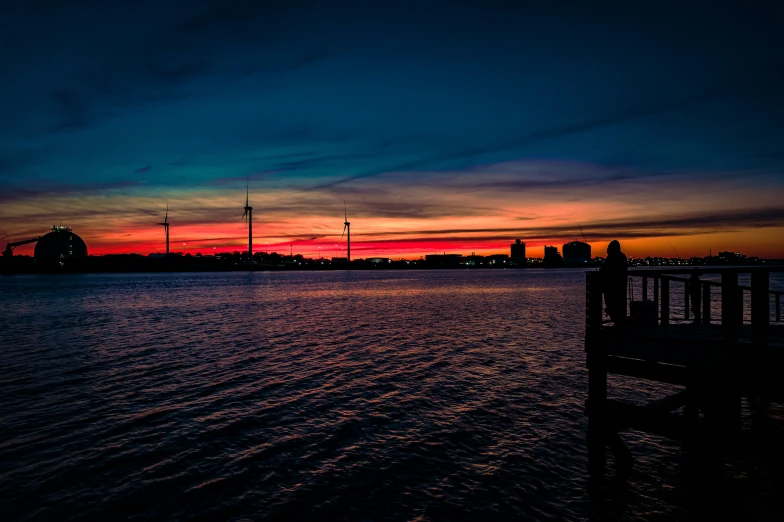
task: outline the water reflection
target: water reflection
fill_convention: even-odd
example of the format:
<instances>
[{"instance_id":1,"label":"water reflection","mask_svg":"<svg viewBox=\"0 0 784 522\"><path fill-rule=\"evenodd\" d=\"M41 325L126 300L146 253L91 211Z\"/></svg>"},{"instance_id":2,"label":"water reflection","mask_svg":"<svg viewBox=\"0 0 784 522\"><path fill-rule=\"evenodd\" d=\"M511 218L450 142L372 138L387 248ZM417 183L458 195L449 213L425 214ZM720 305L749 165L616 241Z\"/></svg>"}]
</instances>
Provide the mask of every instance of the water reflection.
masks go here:
<instances>
[{"instance_id":1,"label":"water reflection","mask_svg":"<svg viewBox=\"0 0 784 522\"><path fill-rule=\"evenodd\" d=\"M470 517L584 520L591 511L586 468L583 409L586 385L583 348L584 278L581 270L480 272L288 273L187 274L3 278L0 282L0 356L1 374L0 508L13 519L162 518L202 516L220 519L274 517L289 519L361 518L438 520ZM687 500L671 492L679 487L680 447L640 433L629 439L640 472L622 495L625 518L690 513ZM629 399L643 401L661 394L661 389L630 386L620 391Z\"/></svg>"}]
</instances>

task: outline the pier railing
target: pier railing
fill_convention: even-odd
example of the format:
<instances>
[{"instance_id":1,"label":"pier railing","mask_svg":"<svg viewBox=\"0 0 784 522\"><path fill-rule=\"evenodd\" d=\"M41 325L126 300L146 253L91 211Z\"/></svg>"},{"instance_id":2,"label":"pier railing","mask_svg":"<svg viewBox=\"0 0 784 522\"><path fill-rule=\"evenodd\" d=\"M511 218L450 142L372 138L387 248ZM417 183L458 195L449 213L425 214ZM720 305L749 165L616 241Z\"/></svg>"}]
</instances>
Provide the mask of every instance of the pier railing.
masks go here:
<instances>
[{"instance_id":1,"label":"pier railing","mask_svg":"<svg viewBox=\"0 0 784 522\"><path fill-rule=\"evenodd\" d=\"M784 267L754 267L733 268L699 268L700 318L695 318L691 309L691 276L693 269L665 269L661 270L633 269L628 272L630 286L627 295L627 303L640 300L656 309L656 326L667 326L673 323L697 319L702 325L721 324L729 337L733 337L744 324L751 325L757 337L766 338L770 323L781 323L781 304L783 291L770 289L770 274L774 272L784 272ZM602 273L590 271L587 275L587 300L587 315L588 329L599 327L602 307ZM750 284L740 284L738 276L748 277ZM673 308L682 308L682 313L674 315ZM683 299L676 299L679 292Z\"/></svg>"},{"instance_id":2,"label":"pier railing","mask_svg":"<svg viewBox=\"0 0 784 522\"><path fill-rule=\"evenodd\" d=\"M633 284L636 321L624 321L622 327L604 327L603 273L586 272L586 321L585 346L588 375L588 397L586 404L589 468L593 477L603 477L607 447L614 453L618 471L622 473L630 467L632 458L619 433L630 428L686 442L692 448L708 447L716 454L729 442L741 436L742 397L756 406L771 401L784 401L784 389L779 372L784 365L784 355L781 351L783 327L771 323L781 322L781 289L778 277L772 290L770 273L784 272L784 267L744 267L740 268L699 268L699 286L691 288L701 299L699 327L676 323L690 319L690 285L697 285L690 277L694 269L650 270L633 269L627 273ZM683 387L676 393L641 406L608 396L608 375L641 379Z\"/></svg>"}]
</instances>

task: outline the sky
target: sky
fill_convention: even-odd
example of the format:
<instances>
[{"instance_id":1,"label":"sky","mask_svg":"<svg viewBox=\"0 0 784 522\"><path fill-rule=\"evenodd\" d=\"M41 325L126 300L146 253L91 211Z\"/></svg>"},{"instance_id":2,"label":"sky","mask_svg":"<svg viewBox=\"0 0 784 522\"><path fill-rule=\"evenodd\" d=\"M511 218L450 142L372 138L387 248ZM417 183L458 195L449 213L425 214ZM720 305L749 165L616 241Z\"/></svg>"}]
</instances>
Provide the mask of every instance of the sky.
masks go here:
<instances>
[{"instance_id":1,"label":"sky","mask_svg":"<svg viewBox=\"0 0 784 522\"><path fill-rule=\"evenodd\" d=\"M619 239L627 255L700 256L726 249L764 257L784 257L784 7L748 8L744 3L688 2L625 3L553 1L515 2L381 2L223 1L51 2L9 0L0 6L0 243L42 235L54 224L71 225L93 254L164 251L162 219L168 203L172 251L190 253L248 249L243 215L247 182L253 214L254 249L340 257L345 205L351 225L352 257L416 258L430 253L503 253L517 237L528 245L528 256L541 257L543 247L585 238L601 256L609 239ZM30 245L16 249L16 254L32 254Z\"/></svg>"}]
</instances>

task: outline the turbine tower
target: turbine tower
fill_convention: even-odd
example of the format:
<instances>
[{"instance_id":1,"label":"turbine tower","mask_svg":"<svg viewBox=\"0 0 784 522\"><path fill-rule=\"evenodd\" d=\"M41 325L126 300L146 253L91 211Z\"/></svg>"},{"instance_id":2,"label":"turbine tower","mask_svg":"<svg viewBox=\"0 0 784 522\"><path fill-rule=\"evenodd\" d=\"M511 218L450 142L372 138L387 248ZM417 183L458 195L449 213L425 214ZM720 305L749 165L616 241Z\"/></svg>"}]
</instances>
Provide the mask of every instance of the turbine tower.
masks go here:
<instances>
[{"instance_id":1,"label":"turbine tower","mask_svg":"<svg viewBox=\"0 0 784 522\"><path fill-rule=\"evenodd\" d=\"M341 236L341 241L344 234L348 235L347 236L347 260L350 264L350 224L347 219L347 213L346 206L344 200L344 219L345 217L343 233Z\"/></svg>"},{"instance_id":2,"label":"turbine tower","mask_svg":"<svg viewBox=\"0 0 784 522\"><path fill-rule=\"evenodd\" d=\"M248 242L250 262L254 261L253 260L252 241L252 208L249 204L249 187L246 181L246 202L244 208L245 212L242 217L245 218L248 229Z\"/></svg>"},{"instance_id":3,"label":"turbine tower","mask_svg":"<svg viewBox=\"0 0 784 522\"><path fill-rule=\"evenodd\" d=\"M163 226L165 230L166 248L166 254L168 255L170 250L169 247L169 234L168 211L168 204L167 202L166 211L164 222L157 224Z\"/></svg>"}]
</instances>

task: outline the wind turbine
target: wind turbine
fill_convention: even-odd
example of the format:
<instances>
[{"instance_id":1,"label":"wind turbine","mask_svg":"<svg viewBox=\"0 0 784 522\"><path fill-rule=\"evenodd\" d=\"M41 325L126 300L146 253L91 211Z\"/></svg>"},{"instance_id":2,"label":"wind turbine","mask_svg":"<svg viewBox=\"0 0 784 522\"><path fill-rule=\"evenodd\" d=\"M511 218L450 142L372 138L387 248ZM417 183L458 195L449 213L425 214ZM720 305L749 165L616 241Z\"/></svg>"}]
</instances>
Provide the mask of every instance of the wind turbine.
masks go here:
<instances>
[{"instance_id":1,"label":"wind turbine","mask_svg":"<svg viewBox=\"0 0 784 522\"><path fill-rule=\"evenodd\" d=\"M245 204L243 218L245 218L248 229L248 241L250 261L251 262L253 261L252 240L252 208L249 204L249 186L246 181L246 202Z\"/></svg>"},{"instance_id":2,"label":"wind turbine","mask_svg":"<svg viewBox=\"0 0 784 522\"><path fill-rule=\"evenodd\" d=\"M350 262L350 224L347 219L347 213L346 206L344 200L344 219L345 217L343 233L341 236L341 241L344 234L347 234L347 261Z\"/></svg>"},{"instance_id":3,"label":"wind turbine","mask_svg":"<svg viewBox=\"0 0 784 522\"><path fill-rule=\"evenodd\" d=\"M168 256L169 252L169 234L168 211L168 204L167 202L166 208L166 212L164 222L160 223L158 223L158 225L164 226L165 231L166 245L166 253Z\"/></svg>"}]
</instances>

